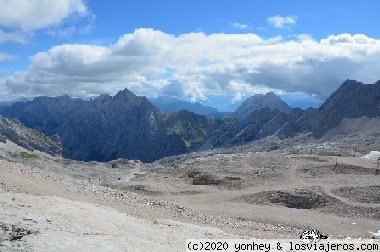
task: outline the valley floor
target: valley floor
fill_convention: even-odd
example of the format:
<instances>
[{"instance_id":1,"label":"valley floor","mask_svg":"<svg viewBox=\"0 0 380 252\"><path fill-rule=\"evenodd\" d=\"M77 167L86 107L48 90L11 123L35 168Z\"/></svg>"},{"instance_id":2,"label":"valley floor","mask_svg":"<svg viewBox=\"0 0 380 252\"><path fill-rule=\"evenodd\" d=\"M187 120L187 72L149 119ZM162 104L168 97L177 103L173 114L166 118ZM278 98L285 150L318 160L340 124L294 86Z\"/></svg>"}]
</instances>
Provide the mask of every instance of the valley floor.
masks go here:
<instances>
[{"instance_id":1,"label":"valley floor","mask_svg":"<svg viewBox=\"0 0 380 252\"><path fill-rule=\"evenodd\" d=\"M239 151L227 150L215 150L167 158L148 165L135 161L119 160L113 169L111 163L79 162L40 155L37 159L16 157L5 150L5 145L1 151L0 162L0 251L150 251L185 251L185 239L197 238L298 238L303 230L316 229L332 238L372 238L374 233L380 230L380 174L376 176L376 161L357 157L334 156L323 153L306 154L292 150L266 152L248 148Z\"/></svg>"}]
</instances>

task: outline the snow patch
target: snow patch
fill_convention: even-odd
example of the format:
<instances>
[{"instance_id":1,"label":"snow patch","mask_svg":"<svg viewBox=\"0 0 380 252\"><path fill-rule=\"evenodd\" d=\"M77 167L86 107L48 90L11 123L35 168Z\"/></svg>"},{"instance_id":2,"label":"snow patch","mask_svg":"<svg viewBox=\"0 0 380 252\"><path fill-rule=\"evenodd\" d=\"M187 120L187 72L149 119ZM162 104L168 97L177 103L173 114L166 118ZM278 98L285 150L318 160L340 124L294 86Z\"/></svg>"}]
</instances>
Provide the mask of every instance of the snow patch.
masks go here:
<instances>
[{"instance_id":1,"label":"snow patch","mask_svg":"<svg viewBox=\"0 0 380 252\"><path fill-rule=\"evenodd\" d=\"M375 160L378 160L380 157L380 152L378 151L371 151L370 153L362 157L363 158Z\"/></svg>"}]
</instances>

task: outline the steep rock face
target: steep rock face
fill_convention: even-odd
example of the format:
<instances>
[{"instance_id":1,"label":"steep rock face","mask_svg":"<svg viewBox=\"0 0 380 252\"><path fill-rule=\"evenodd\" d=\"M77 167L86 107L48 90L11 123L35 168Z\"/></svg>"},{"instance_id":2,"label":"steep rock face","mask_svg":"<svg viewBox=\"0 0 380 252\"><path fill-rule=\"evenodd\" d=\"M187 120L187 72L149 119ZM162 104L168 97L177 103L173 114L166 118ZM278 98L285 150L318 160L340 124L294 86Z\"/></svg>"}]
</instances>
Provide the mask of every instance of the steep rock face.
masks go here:
<instances>
[{"instance_id":1,"label":"steep rock face","mask_svg":"<svg viewBox=\"0 0 380 252\"><path fill-rule=\"evenodd\" d=\"M0 117L0 142L6 143L7 139L26 149L32 151L36 150L44 152L54 156L61 155L62 151L62 148L60 140L58 136L47 137L41 133L34 130L26 127L16 120L7 119L1 116Z\"/></svg>"},{"instance_id":2,"label":"steep rock face","mask_svg":"<svg viewBox=\"0 0 380 252\"><path fill-rule=\"evenodd\" d=\"M272 110L266 107L259 110L253 112L245 119L241 121L237 120L233 122L226 125L212 134L208 140L211 141L214 147L225 147L242 144L265 137L273 134L280 130L283 125L287 121L288 115L283 112L276 110Z\"/></svg>"},{"instance_id":3,"label":"steep rock face","mask_svg":"<svg viewBox=\"0 0 380 252\"><path fill-rule=\"evenodd\" d=\"M154 106L144 97L138 97L126 90L120 92L113 97L109 96L101 96L89 102L83 102L82 106L72 111L67 116L63 123L59 125L58 132L62 137L63 141L63 145L67 148L67 156L75 159L84 160L91 160L106 161L121 157L150 161L165 156L183 153L185 148L179 136L173 135L167 136L161 122L162 112Z\"/></svg>"},{"instance_id":4,"label":"steep rock face","mask_svg":"<svg viewBox=\"0 0 380 252\"><path fill-rule=\"evenodd\" d=\"M45 97L40 97L31 102L18 103L7 108L2 112L5 116L18 118L30 127L38 129L47 134L57 134L61 137L64 150L64 157L87 161L91 160L106 161L122 157L132 159L139 159L145 161L152 161L159 158L186 152L189 148L197 130L202 131L202 138L211 127L213 122L206 120L202 125L201 121L206 117L202 116L191 119L165 113L160 110L144 97L139 97L126 89L113 96L103 95L89 101L84 101L80 99L73 99L66 96L53 98ZM186 131L167 130L172 124L180 124L187 125ZM193 135L189 129L194 129Z\"/></svg>"},{"instance_id":5,"label":"steep rock face","mask_svg":"<svg viewBox=\"0 0 380 252\"><path fill-rule=\"evenodd\" d=\"M236 110L234 114L239 120L244 120L250 114L254 111L256 111L266 107L273 110L277 110L281 111L285 113L289 113L291 109L289 105L288 105L276 95L272 92L268 92L268 93L264 95L260 94L255 95L249 98L240 105Z\"/></svg>"},{"instance_id":6,"label":"steep rock face","mask_svg":"<svg viewBox=\"0 0 380 252\"><path fill-rule=\"evenodd\" d=\"M281 138L285 138L297 136L295 135L303 133L311 132L318 127L319 123L319 119L320 117L318 109L310 108L303 110L299 108L294 108L296 109L292 109L287 118L287 121L277 133L276 135Z\"/></svg>"},{"instance_id":7,"label":"steep rock face","mask_svg":"<svg viewBox=\"0 0 380 252\"><path fill-rule=\"evenodd\" d=\"M380 116L380 80L373 84L365 84L352 80L347 80L319 107L319 125L313 131L316 137L320 137L332 128L338 125L343 118L358 118L363 116L372 117Z\"/></svg>"}]
</instances>

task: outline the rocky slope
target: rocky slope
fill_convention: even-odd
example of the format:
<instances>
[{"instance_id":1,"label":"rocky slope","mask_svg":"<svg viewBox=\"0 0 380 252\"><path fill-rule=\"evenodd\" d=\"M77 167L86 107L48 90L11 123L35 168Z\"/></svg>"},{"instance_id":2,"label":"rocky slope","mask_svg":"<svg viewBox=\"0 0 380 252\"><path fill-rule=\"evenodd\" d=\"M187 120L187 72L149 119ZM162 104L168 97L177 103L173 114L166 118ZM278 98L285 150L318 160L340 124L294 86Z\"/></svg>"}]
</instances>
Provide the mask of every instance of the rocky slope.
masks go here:
<instances>
[{"instance_id":1,"label":"rocky slope","mask_svg":"<svg viewBox=\"0 0 380 252\"><path fill-rule=\"evenodd\" d=\"M285 113L289 113L291 109L291 107L282 100L276 95L272 92L269 92L264 95L261 94L257 94L249 98L240 105L236 110L234 114L239 120L243 120L247 118L252 112L259 110L263 108L268 108L273 110L277 110L276 109Z\"/></svg>"},{"instance_id":2,"label":"rocky slope","mask_svg":"<svg viewBox=\"0 0 380 252\"><path fill-rule=\"evenodd\" d=\"M373 84L365 84L352 80L347 80L320 106L319 111L320 116L319 121L319 126L314 130L315 136L320 137L330 129L338 125L343 118L359 118L363 116L366 116L370 118L374 118L380 116L380 80Z\"/></svg>"},{"instance_id":3,"label":"rocky slope","mask_svg":"<svg viewBox=\"0 0 380 252\"><path fill-rule=\"evenodd\" d=\"M214 127L216 119L207 119L203 116L182 116L184 112L170 115L160 110L144 97L139 97L126 89L113 96L103 95L89 101L84 101L80 99L73 99L67 96L57 97L39 97L30 102L20 103L4 108L2 112L4 116L17 118L28 126L38 130L48 135L56 134L61 137L64 150L64 157L87 161L91 160L104 161L120 158L137 159L145 161L151 161L161 157L185 153L191 146L192 142L201 141L204 135ZM174 125L182 125L186 125L186 130L173 129Z\"/></svg>"},{"instance_id":4,"label":"rocky slope","mask_svg":"<svg viewBox=\"0 0 380 252\"><path fill-rule=\"evenodd\" d=\"M39 132L38 132L23 125L19 122L20 121L7 119L1 116L0 117L0 142L6 143L6 141L10 141L30 151L38 150L55 156L57 155L61 155L62 149L59 137L57 136L47 137Z\"/></svg>"},{"instance_id":5,"label":"rocky slope","mask_svg":"<svg viewBox=\"0 0 380 252\"><path fill-rule=\"evenodd\" d=\"M186 110L183 110L176 113L166 114L166 117L164 121L164 127L168 135L177 134L175 135L180 135L182 139L185 143L186 148L189 150L193 150L197 148L203 141L209 132L211 132L216 128L223 125L223 121L215 119L211 117L207 117L190 112Z\"/></svg>"}]
</instances>

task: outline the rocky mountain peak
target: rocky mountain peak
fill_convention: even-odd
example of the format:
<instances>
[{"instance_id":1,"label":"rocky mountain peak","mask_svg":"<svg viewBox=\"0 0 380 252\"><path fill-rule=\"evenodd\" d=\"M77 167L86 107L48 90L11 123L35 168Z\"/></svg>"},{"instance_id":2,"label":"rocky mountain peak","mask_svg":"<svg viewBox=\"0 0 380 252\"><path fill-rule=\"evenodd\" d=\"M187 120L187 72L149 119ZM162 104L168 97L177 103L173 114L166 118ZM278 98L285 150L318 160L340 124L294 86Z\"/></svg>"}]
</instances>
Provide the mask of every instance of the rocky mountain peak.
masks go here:
<instances>
[{"instance_id":1,"label":"rocky mountain peak","mask_svg":"<svg viewBox=\"0 0 380 252\"><path fill-rule=\"evenodd\" d=\"M254 111L259 110L266 107L273 110L278 110L287 113L289 113L291 109L289 105L284 102L282 99L272 92L269 92L264 95L262 94L257 94L249 98L240 105L235 111L235 116L240 120L244 120L248 115Z\"/></svg>"},{"instance_id":2,"label":"rocky mountain peak","mask_svg":"<svg viewBox=\"0 0 380 252\"><path fill-rule=\"evenodd\" d=\"M137 97L134 93L130 91L126 88L125 89L118 92L114 97L114 99L124 99L128 100L133 99Z\"/></svg>"},{"instance_id":3,"label":"rocky mountain peak","mask_svg":"<svg viewBox=\"0 0 380 252\"><path fill-rule=\"evenodd\" d=\"M126 88L126 89L123 90L118 92L115 96L111 97L112 102L113 106L119 106L124 107L129 110L133 108L137 110L145 110L146 113L155 112L159 113L159 109L150 101L144 96L137 96Z\"/></svg>"}]
</instances>

